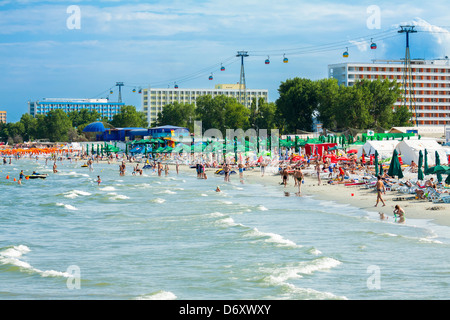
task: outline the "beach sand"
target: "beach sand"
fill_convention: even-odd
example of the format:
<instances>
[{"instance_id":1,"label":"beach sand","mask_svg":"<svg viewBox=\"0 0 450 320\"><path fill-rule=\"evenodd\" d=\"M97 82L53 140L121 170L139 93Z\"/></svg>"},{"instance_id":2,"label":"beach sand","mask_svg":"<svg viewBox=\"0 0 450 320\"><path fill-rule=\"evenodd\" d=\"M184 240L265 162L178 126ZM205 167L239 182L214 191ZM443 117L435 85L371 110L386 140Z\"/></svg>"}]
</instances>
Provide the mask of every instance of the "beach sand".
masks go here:
<instances>
[{"instance_id":1,"label":"beach sand","mask_svg":"<svg viewBox=\"0 0 450 320\"><path fill-rule=\"evenodd\" d=\"M305 182L302 186L301 190L303 196L311 196L316 199L332 201L343 204L348 204L354 207L360 208L370 212L383 213L392 220L395 205L400 205L405 211L405 218L430 220L433 223L445 226L450 226L450 204L446 203L434 203L428 200L416 200L414 194L407 194L397 191L388 191L382 196L387 206L383 207L381 202L375 207L377 195L374 188L369 189L359 186L346 186L342 184L338 184L332 185L327 183L329 179L322 179L321 185L318 185L317 176L305 175ZM244 183L261 183L269 185L279 186L281 192L290 192L291 197L296 195L298 189L294 184L293 176L290 176L286 187L280 184L282 181L280 175L266 172L262 178L259 167L244 172ZM207 169L208 178L214 175L215 169ZM239 176L238 174L230 176L232 181L239 181ZM196 170L185 167L187 169L195 171Z\"/></svg>"}]
</instances>

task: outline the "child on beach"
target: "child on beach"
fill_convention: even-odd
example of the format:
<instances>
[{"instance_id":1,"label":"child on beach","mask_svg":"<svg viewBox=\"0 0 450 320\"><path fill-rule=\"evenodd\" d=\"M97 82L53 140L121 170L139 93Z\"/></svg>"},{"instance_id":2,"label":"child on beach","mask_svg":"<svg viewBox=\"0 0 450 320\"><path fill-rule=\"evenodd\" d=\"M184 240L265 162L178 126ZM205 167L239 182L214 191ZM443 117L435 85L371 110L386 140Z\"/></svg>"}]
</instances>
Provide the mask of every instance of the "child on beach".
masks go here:
<instances>
[{"instance_id":1,"label":"child on beach","mask_svg":"<svg viewBox=\"0 0 450 320\"><path fill-rule=\"evenodd\" d=\"M101 180L100 176L97 176L97 182L99 186L101 182Z\"/></svg>"},{"instance_id":2,"label":"child on beach","mask_svg":"<svg viewBox=\"0 0 450 320\"><path fill-rule=\"evenodd\" d=\"M399 215L399 219L398 223L404 223L405 221L405 216L404 218L405 213L404 209L403 209L398 205L396 205L394 211L394 216L396 219L398 214Z\"/></svg>"}]
</instances>

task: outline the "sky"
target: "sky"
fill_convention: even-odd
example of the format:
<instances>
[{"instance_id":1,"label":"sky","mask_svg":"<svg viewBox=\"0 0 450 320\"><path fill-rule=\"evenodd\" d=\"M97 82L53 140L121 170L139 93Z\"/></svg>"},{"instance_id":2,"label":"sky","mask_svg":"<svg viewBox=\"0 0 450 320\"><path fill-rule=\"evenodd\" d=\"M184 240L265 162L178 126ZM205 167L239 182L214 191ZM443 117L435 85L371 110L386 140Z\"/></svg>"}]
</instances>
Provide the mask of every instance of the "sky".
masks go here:
<instances>
[{"instance_id":1,"label":"sky","mask_svg":"<svg viewBox=\"0 0 450 320\"><path fill-rule=\"evenodd\" d=\"M315 80L328 78L328 65L345 62L370 62L374 59L403 59L405 54L405 35L397 33L401 25L414 25L419 32L411 35L411 59L439 59L450 55L450 11L443 0L378 1L288 0L182 0L139 1L135 0L50 0L46 1L28 0L0 0L0 109L8 112L8 122L17 122L28 109L28 102L49 98L109 98L111 102L118 99L116 83L123 82L122 93L123 102L142 110L142 95L138 93L140 88L168 88L177 84L180 88L213 88L215 84L240 82L240 60L236 55L238 51L247 51L249 56L244 59L246 83L249 89L269 89L269 101L276 101L281 82L297 77ZM370 42L377 43L377 50L370 50ZM348 50L349 58L343 58L343 52ZM283 63L283 57L289 58L289 63ZM263 63L269 57L270 65ZM219 71L222 65L226 71ZM213 80L207 78L212 74Z\"/></svg>"}]
</instances>

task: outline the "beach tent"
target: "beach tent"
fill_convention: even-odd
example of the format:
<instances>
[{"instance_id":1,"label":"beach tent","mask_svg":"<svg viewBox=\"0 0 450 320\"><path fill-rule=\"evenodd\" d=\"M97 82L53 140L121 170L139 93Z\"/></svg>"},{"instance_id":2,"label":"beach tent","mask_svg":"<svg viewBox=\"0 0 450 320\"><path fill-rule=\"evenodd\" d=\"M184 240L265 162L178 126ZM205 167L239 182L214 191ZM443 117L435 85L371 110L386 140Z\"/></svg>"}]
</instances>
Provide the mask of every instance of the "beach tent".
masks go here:
<instances>
[{"instance_id":1,"label":"beach tent","mask_svg":"<svg viewBox=\"0 0 450 320\"><path fill-rule=\"evenodd\" d=\"M419 158L419 154L421 150L425 154L425 148L428 152L428 165L433 167L436 163L436 152L438 154L442 164L447 163L446 150L438 143L433 139L427 139L423 138L419 140L417 139L404 140L398 143L396 149L401 156L404 163L409 165L413 160L417 165Z\"/></svg>"},{"instance_id":2,"label":"beach tent","mask_svg":"<svg viewBox=\"0 0 450 320\"><path fill-rule=\"evenodd\" d=\"M308 156L318 154L321 158L322 156L324 151L326 151L330 148L337 146L337 144L335 143L327 143L311 144L307 143L305 146L305 152Z\"/></svg>"},{"instance_id":3,"label":"beach tent","mask_svg":"<svg viewBox=\"0 0 450 320\"><path fill-rule=\"evenodd\" d=\"M395 140L368 140L358 151L357 156L358 158L362 157L363 152L366 156L375 155L376 150L380 159L384 159L392 157L394 151L399 141Z\"/></svg>"}]
</instances>

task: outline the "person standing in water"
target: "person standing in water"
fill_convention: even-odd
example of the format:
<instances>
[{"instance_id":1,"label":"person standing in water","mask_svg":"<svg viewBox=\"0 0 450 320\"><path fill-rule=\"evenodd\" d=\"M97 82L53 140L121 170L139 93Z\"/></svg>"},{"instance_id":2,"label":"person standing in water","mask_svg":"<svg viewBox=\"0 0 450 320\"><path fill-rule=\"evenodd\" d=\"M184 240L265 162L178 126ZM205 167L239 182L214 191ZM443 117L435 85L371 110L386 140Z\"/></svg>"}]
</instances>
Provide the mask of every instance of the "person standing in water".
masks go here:
<instances>
[{"instance_id":1,"label":"person standing in water","mask_svg":"<svg viewBox=\"0 0 450 320\"><path fill-rule=\"evenodd\" d=\"M101 182L101 180L100 176L97 176L97 182L99 186Z\"/></svg>"},{"instance_id":2,"label":"person standing in water","mask_svg":"<svg viewBox=\"0 0 450 320\"><path fill-rule=\"evenodd\" d=\"M398 205L396 205L394 211L394 217L398 218L397 217L397 215L399 216L399 220L398 223L404 223L405 221L405 216L404 218L405 213L404 209L403 209Z\"/></svg>"}]
</instances>

